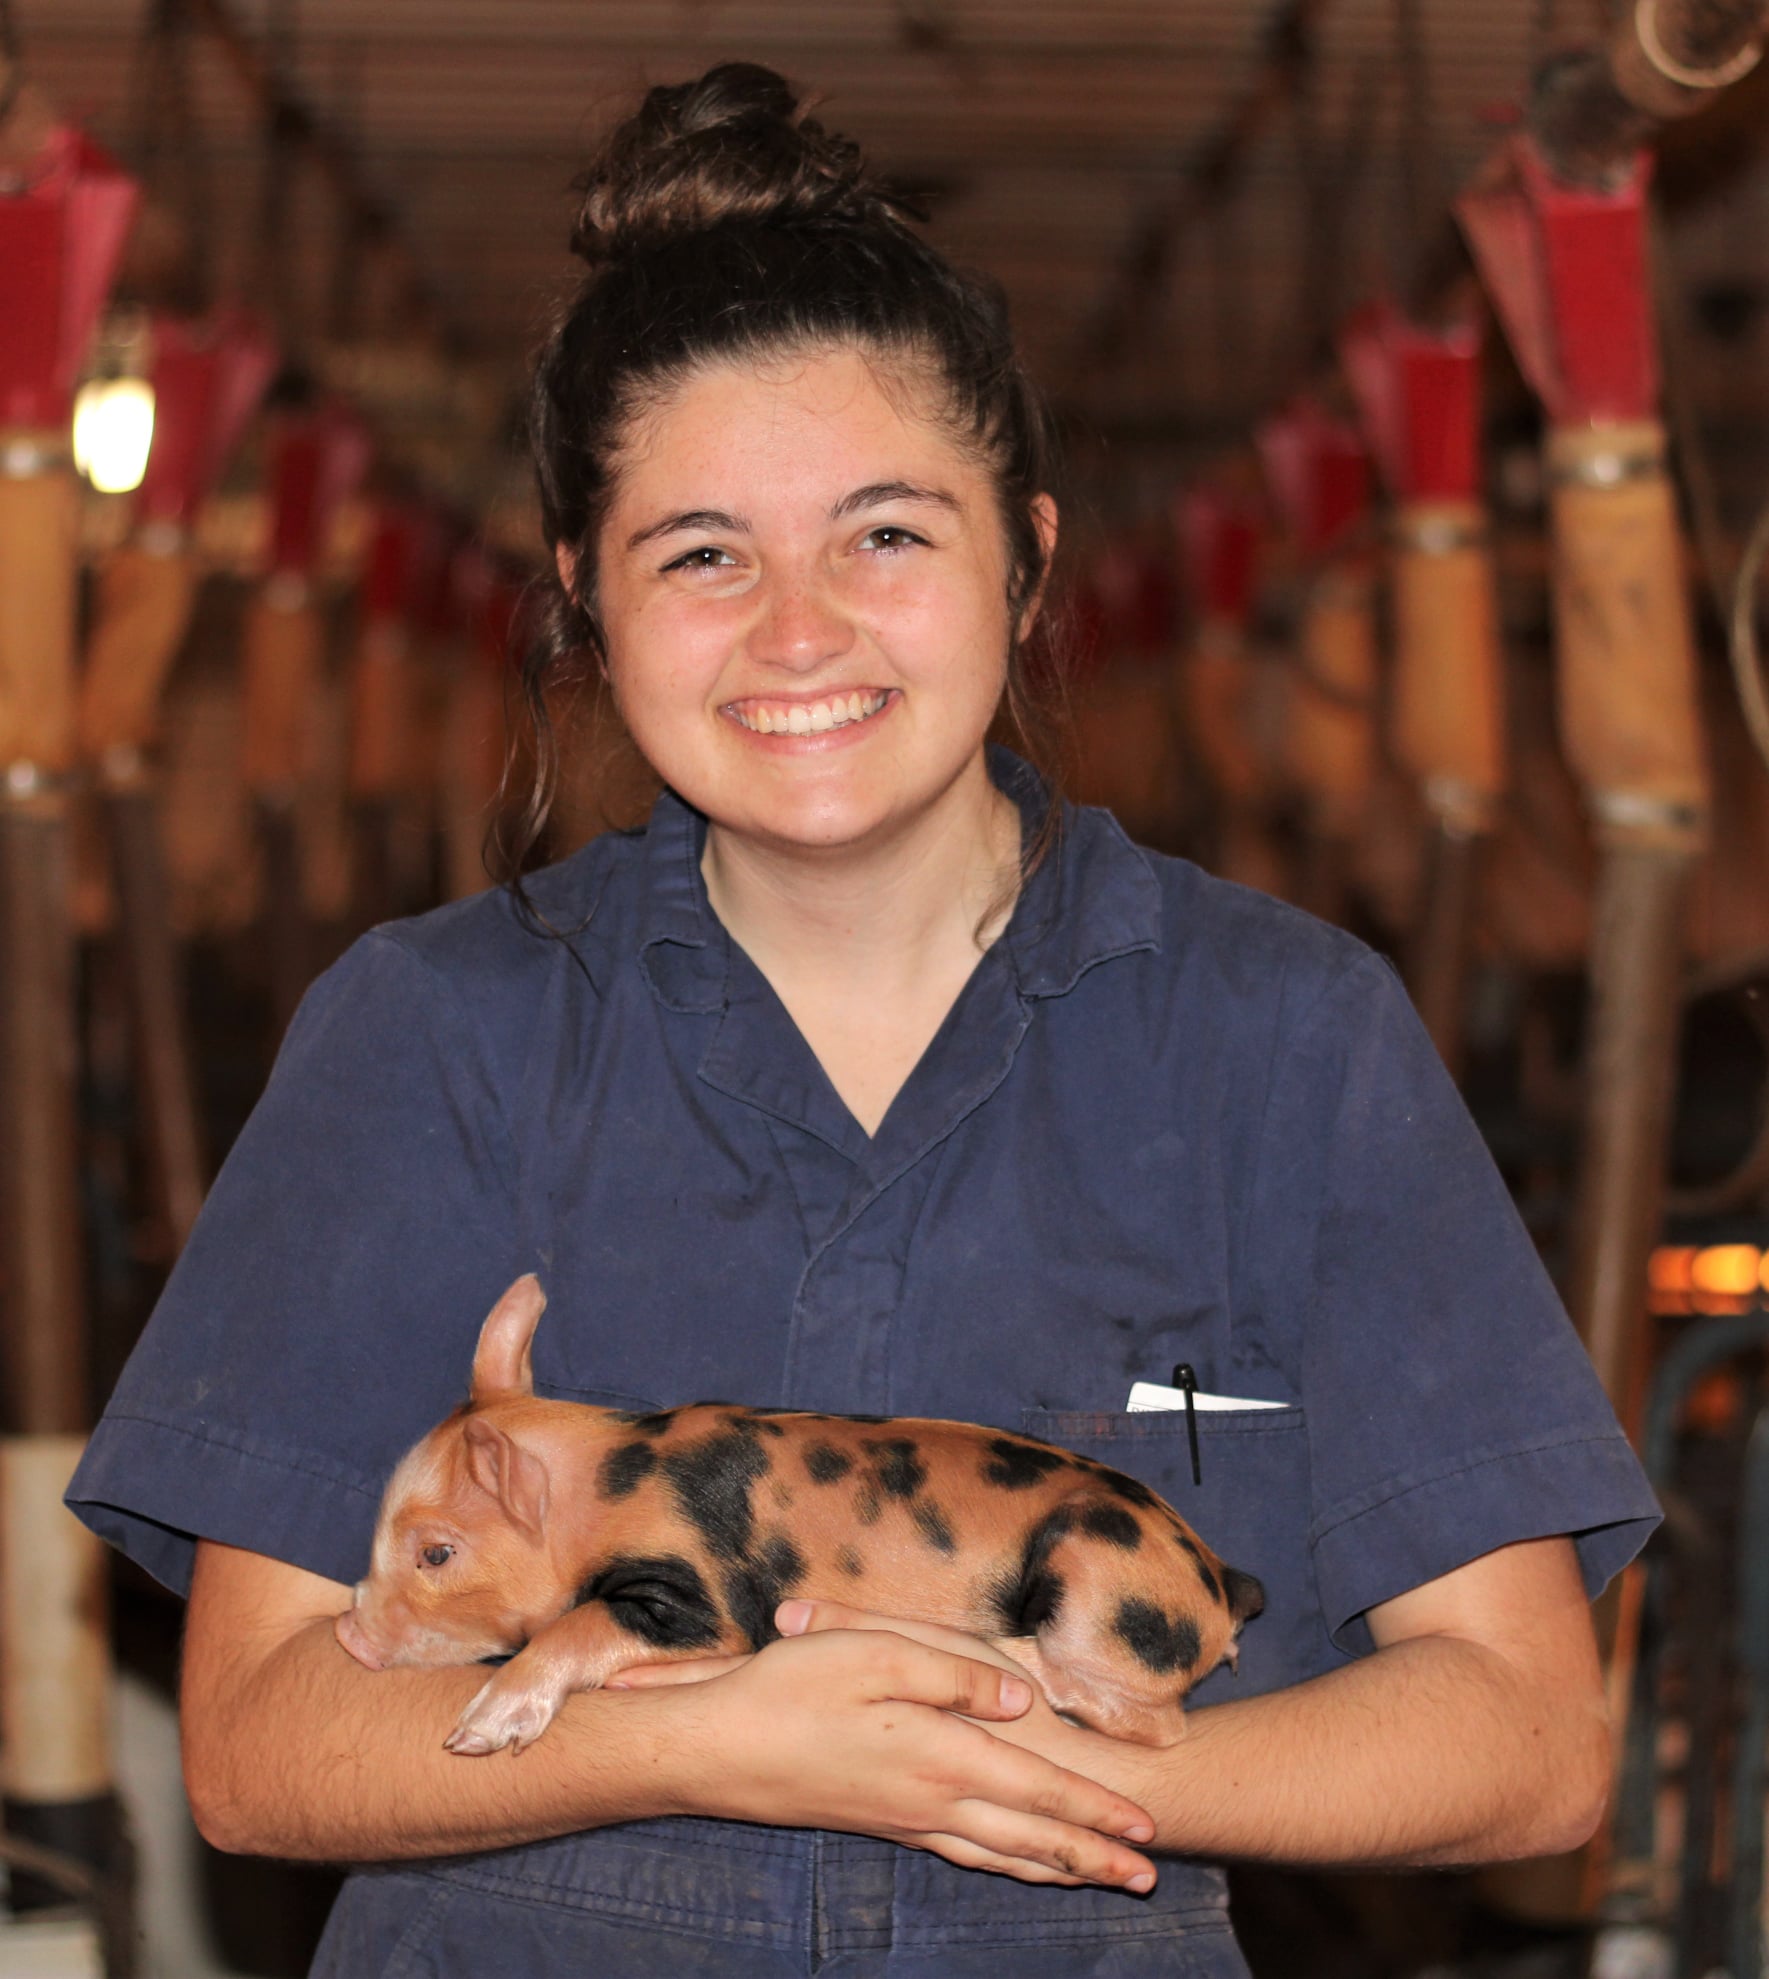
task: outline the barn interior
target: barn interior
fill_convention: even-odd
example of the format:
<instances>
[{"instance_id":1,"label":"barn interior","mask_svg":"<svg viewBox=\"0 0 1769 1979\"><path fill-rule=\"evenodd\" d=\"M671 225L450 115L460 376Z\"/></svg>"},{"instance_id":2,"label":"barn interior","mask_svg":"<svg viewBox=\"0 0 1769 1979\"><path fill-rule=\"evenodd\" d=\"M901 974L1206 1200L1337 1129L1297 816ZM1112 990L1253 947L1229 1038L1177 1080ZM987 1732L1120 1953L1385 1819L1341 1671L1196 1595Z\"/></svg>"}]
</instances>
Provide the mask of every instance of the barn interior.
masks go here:
<instances>
[{"instance_id":1,"label":"barn interior","mask_svg":"<svg viewBox=\"0 0 1769 1979\"><path fill-rule=\"evenodd\" d=\"M1769 1708L1769 719L1761 656L1769 527L1769 10L1762 0L310 0L306 0L0 0L0 1858L10 1878L0 1972L274 1978L305 1971L335 1880L326 1872L224 1858L196 1837L176 1783L177 1602L73 1526L59 1493L310 982L367 928L486 887L485 842L518 803L533 749L512 688L544 548L523 426L528 366L577 270L566 250L584 158L645 88L736 59L780 69L922 207L940 248L998 282L1066 445L1065 534L1049 662L1067 708L1069 793L1114 811L1133 838L1338 921L1392 959L1460 1086L1667 1509L1665 1528L1598 1611L1617 1729L1611 1816L1576 1859L1427 1877L1237 1872L1236 1921L1260 1979L1764 1974ZM642 820L653 788L589 668L553 698L567 776L544 856Z\"/></svg>"}]
</instances>

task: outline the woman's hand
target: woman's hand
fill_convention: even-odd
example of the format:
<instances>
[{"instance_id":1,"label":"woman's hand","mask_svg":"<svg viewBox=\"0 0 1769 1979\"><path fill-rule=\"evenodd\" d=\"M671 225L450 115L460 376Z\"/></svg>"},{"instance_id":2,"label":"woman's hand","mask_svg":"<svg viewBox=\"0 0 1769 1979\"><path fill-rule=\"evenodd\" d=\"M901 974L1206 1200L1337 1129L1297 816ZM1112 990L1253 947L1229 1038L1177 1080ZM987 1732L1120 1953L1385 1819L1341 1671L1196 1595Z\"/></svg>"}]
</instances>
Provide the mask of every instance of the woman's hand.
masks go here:
<instances>
[{"instance_id":1,"label":"woman's hand","mask_svg":"<svg viewBox=\"0 0 1769 1979\"><path fill-rule=\"evenodd\" d=\"M754 1821L864 1833L931 1851L960 1866L994 1870L1029 1882L1099 1883L1142 1891L1153 1886L1154 1865L1123 1842L1150 1840L1154 1824L1133 1801L983 1728L1041 1714L1063 1729L1022 1671L1003 1653L959 1631L905 1623L821 1603L791 1602L778 1611L782 1639L756 1654L644 1666L624 1672L609 1689L699 1684L705 1695L700 1748L716 1758L719 1777L697 1798L703 1811Z\"/></svg>"}]
</instances>

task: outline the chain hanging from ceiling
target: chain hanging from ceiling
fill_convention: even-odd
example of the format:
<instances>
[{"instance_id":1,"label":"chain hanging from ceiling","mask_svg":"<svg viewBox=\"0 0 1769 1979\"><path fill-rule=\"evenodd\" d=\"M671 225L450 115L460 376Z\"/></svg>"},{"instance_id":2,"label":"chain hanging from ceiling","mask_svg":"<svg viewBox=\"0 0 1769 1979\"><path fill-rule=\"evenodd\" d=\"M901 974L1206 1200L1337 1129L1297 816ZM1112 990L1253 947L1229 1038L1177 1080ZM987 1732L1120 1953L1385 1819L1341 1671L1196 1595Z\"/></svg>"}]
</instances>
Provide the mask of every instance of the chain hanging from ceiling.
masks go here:
<instances>
[{"instance_id":1,"label":"chain hanging from ceiling","mask_svg":"<svg viewBox=\"0 0 1769 1979\"><path fill-rule=\"evenodd\" d=\"M0 0L0 122L12 111L22 84L22 50L11 0Z\"/></svg>"},{"instance_id":2,"label":"chain hanging from ceiling","mask_svg":"<svg viewBox=\"0 0 1769 1979\"><path fill-rule=\"evenodd\" d=\"M190 73L194 26L186 0L151 0L145 11L131 79L131 164L150 199L177 218L180 232L178 272L171 280L177 302L191 313L199 313L213 300L214 212L209 165L196 119Z\"/></svg>"}]
</instances>

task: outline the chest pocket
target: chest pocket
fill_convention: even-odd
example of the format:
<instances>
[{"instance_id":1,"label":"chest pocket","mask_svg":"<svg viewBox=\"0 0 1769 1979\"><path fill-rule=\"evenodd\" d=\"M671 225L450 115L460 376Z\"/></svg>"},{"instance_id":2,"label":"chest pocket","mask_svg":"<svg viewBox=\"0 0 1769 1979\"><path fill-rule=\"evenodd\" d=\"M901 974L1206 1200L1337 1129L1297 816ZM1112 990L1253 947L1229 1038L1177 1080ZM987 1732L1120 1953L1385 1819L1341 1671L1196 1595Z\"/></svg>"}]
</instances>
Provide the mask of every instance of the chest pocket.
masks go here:
<instances>
[{"instance_id":1,"label":"chest pocket","mask_svg":"<svg viewBox=\"0 0 1769 1979\"><path fill-rule=\"evenodd\" d=\"M1195 1482L1185 1410L1111 1412L1031 1408L1021 1414L1023 1432L1097 1460L1148 1485L1179 1513L1228 1565L1257 1576L1265 1589L1266 1610L1243 1629L1239 1673L1221 1667L1192 1694L1196 1703L1222 1702L1285 1687L1346 1661L1328 1638L1320 1608L1307 1540L1311 1516L1309 1445L1305 1415L1300 1407L1248 1410L1200 1410L1195 1413L1201 1482Z\"/></svg>"}]
</instances>

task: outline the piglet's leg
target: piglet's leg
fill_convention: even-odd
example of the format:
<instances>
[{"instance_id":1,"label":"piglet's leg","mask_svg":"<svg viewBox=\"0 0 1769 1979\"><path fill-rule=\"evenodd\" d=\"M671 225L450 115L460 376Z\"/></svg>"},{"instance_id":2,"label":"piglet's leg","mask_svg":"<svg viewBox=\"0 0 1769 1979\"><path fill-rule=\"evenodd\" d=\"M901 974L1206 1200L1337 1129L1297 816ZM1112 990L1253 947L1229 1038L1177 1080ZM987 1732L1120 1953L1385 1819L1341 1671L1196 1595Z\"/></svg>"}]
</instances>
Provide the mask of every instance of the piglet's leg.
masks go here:
<instances>
[{"instance_id":1,"label":"piglet's leg","mask_svg":"<svg viewBox=\"0 0 1769 1979\"><path fill-rule=\"evenodd\" d=\"M648 1642L620 1623L607 1603L597 1600L576 1607L542 1630L516 1655L493 1674L469 1704L444 1744L453 1753L471 1756L487 1755L508 1745L515 1753L541 1736L570 1693L598 1688L619 1671L636 1663L658 1661L673 1655L707 1654L707 1646L664 1647Z\"/></svg>"}]
</instances>

